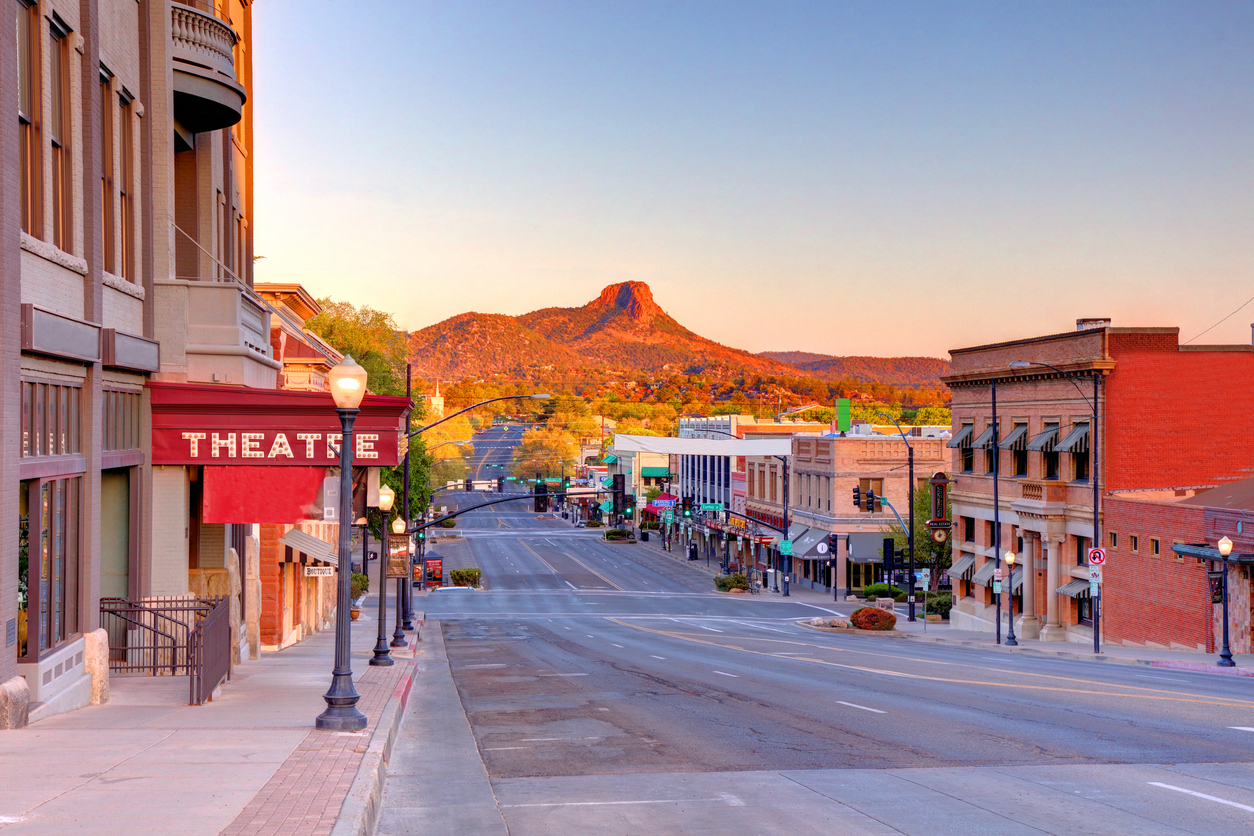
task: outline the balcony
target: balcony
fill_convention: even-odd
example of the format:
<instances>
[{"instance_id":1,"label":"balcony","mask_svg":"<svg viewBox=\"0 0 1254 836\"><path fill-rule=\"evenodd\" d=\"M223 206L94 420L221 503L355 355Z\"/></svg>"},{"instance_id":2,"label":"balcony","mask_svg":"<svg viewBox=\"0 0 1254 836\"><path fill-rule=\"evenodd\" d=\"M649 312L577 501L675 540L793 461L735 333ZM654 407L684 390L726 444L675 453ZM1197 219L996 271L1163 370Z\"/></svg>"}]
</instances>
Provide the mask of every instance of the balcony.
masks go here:
<instances>
[{"instance_id":1,"label":"balcony","mask_svg":"<svg viewBox=\"0 0 1254 836\"><path fill-rule=\"evenodd\" d=\"M162 346L162 370L176 379L191 383L216 383L275 389L281 364L270 356L270 309L253 291L236 281L204 279L198 280L175 279L154 282L157 308L163 313L158 319L158 336Z\"/></svg>"},{"instance_id":2,"label":"balcony","mask_svg":"<svg viewBox=\"0 0 1254 836\"><path fill-rule=\"evenodd\" d=\"M238 37L228 21L220 17L212 0L177 0L171 3L171 29L174 99L174 114L180 133L193 134L226 128L240 121L247 96L235 73L234 50ZM190 144L189 137L183 136L184 142Z\"/></svg>"}]
</instances>

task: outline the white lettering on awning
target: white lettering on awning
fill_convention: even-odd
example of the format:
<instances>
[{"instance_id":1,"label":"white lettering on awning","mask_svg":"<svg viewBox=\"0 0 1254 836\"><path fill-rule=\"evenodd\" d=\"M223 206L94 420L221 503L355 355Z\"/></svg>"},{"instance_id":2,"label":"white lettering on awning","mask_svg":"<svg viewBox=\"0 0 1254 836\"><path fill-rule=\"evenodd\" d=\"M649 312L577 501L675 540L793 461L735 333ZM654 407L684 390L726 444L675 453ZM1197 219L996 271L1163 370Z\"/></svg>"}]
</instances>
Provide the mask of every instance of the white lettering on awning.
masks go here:
<instances>
[{"instance_id":1,"label":"white lettering on awning","mask_svg":"<svg viewBox=\"0 0 1254 836\"><path fill-rule=\"evenodd\" d=\"M269 458L274 458L281 455L290 458L294 458L293 452L290 446L285 433L279 431L276 435L267 456Z\"/></svg>"},{"instance_id":2,"label":"white lettering on awning","mask_svg":"<svg viewBox=\"0 0 1254 836\"><path fill-rule=\"evenodd\" d=\"M309 459L314 459L314 442L322 438L322 433L297 433L296 437L300 440L305 442L305 457Z\"/></svg>"},{"instance_id":3,"label":"white lettering on awning","mask_svg":"<svg viewBox=\"0 0 1254 836\"><path fill-rule=\"evenodd\" d=\"M190 450L189 455L194 458L199 456L198 447L199 441L206 438L206 432L182 432L182 439L190 441Z\"/></svg>"},{"instance_id":4,"label":"white lettering on awning","mask_svg":"<svg viewBox=\"0 0 1254 836\"><path fill-rule=\"evenodd\" d=\"M228 447L228 457L233 458L236 456L236 433L228 433L225 439L220 438L219 433L213 432L211 442L211 456L216 458L219 457L219 448L224 447Z\"/></svg>"},{"instance_id":5,"label":"white lettering on awning","mask_svg":"<svg viewBox=\"0 0 1254 836\"><path fill-rule=\"evenodd\" d=\"M259 441L264 438L264 433L256 432L240 434L241 458L264 458L264 455L259 448Z\"/></svg>"}]
</instances>

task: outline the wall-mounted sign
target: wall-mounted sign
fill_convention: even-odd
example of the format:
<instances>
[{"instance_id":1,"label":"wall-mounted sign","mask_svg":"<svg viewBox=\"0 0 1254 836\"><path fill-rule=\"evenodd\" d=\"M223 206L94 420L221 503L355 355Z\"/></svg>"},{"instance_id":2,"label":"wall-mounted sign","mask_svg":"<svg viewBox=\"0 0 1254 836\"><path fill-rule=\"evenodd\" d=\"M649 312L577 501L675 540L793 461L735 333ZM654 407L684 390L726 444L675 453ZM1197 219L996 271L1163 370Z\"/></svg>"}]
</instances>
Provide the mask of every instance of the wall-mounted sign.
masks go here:
<instances>
[{"instance_id":1,"label":"wall-mounted sign","mask_svg":"<svg viewBox=\"0 0 1254 836\"><path fill-rule=\"evenodd\" d=\"M336 571L335 567L327 566L316 566L308 565L304 567L304 577L330 577L335 575Z\"/></svg>"}]
</instances>

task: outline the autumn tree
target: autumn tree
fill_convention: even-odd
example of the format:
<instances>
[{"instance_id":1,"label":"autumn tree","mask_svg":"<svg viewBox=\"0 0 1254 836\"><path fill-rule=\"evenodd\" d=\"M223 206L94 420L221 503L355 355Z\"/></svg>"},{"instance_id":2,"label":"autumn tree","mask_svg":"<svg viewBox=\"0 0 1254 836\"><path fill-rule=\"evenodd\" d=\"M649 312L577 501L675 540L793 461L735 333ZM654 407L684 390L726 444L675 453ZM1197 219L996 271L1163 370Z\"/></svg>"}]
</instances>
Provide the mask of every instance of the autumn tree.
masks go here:
<instances>
[{"instance_id":1,"label":"autumn tree","mask_svg":"<svg viewBox=\"0 0 1254 836\"><path fill-rule=\"evenodd\" d=\"M388 395L405 395L405 371L407 360L407 341L405 333L398 330L392 315L366 306L357 307L348 302L338 302L328 297L317 300L323 311L306 322L306 328L343 354L350 355L368 372L368 389L374 393Z\"/></svg>"}]
</instances>

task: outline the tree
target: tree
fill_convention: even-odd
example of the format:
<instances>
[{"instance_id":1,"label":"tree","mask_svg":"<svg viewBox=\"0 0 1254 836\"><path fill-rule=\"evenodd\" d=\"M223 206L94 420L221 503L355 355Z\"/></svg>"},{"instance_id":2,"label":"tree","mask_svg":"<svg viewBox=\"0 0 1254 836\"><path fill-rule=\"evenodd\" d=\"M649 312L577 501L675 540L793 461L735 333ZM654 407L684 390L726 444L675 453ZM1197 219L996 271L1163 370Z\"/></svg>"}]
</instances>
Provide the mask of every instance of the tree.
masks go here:
<instances>
[{"instance_id":1,"label":"tree","mask_svg":"<svg viewBox=\"0 0 1254 836\"><path fill-rule=\"evenodd\" d=\"M930 590L935 590L938 586L940 573L952 565L951 536L942 543L938 543L931 537L931 531L926 524L931 517L931 493L928 487L916 487L913 513L915 534L915 558L916 570L926 567L931 569ZM895 547L908 557L908 532L894 521L885 533L895 539ZM951 516L949 509L947 499L947 516Z\"/></svg>"},{"instance_id":2,"label":"tree","mask_svg":"<svg viewBox=\"0 0 1254 836\"><path fill-rule=\"evenodd\" d=\"M405 395L405 370L407 359L407 339L405 333L398 330L391 314L363 306L359 308L347 302L337 302L328 297L317 300L323 311L306 322L306 328L340 352L352 356L368 373L368 389L376 394Z\"/></svg>"},{"instance_id":3,"label":"tree","mask_svg":"<svg viewBox=\"0 0 1254 836\"><path fill-rule=\"evenodd\" d=\"M562 429L540 426L527 432L515 452L514 477L521 479L534 478L537 473L546 478L561 476L564 469L566 475L573 475L579 449L574 439Z\"/></svg>"}]
</instances>

